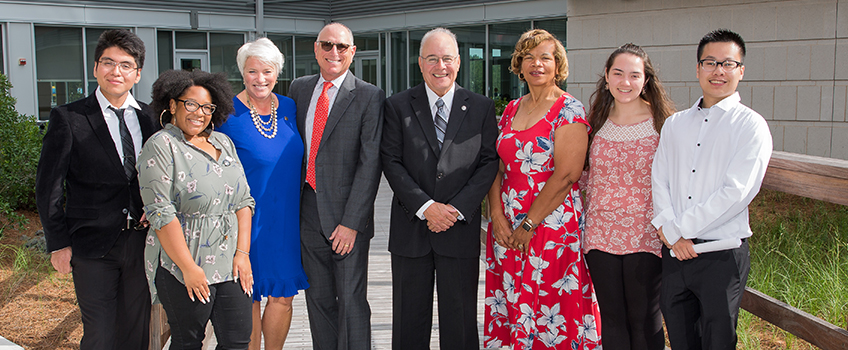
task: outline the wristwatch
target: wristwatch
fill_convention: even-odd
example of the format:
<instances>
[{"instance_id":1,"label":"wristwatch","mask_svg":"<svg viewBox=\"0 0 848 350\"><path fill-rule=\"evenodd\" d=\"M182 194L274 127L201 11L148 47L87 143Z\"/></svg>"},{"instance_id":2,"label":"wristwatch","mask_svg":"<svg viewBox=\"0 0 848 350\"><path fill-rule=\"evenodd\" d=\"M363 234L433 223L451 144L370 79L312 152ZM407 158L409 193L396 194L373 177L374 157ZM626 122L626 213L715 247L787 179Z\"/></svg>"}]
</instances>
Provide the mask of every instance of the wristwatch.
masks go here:
<instances>
[{"instance_id":1,"label":"wristwatch","mask_svg":"<svg viewBox=\"0 0 848 350\"><path fill-rule=\"evenodd\" d=\"M527 231L527 232L531 232L535 227L535 226L530 219L525 217L521 224L521 228Z\"/></svg>"}]
</instances>

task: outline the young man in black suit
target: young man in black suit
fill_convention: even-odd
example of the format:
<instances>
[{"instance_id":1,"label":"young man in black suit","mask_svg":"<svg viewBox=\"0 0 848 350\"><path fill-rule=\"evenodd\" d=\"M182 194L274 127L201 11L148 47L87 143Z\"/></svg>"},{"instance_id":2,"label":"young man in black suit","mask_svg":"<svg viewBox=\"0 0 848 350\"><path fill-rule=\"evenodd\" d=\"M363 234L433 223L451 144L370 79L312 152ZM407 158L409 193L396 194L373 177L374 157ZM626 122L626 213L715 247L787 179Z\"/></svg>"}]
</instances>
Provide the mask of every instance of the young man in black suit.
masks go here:
<instances>
[{"instance_id":1,"label":"young man in black suit","mask_svg":"<svg viewBox=\"0 0 848 350\"><path fill-rule=\"evenodd\" d=\"M435 28L422 38L418 62L425 82L388 98L385 104L385 121L381 149L384 173L394 192L392 203L389 248L392 258L393 308L392 349L429 349L432 318L433 284L438 285L440 349L480 349L477 328L477 289L478 285L481 223L480 204L493 182L498 168L498 160L495 147L497 135L494 102L490 99L462 88L454 83L461 63L455 34L444 28Z\"/></svg>"},{"instance_id":2,"label":"young man in black suit","mask_svg":"<svg viewBox=\"0 0 848 350\"><path fill-rule=\"evenodd\" d=\"M98 89L89 97L52 109L37 171L36 188L37 205L54 268L61 273L72 273L84 328L80 349L148 349L150 300L143 264L144 239L147 231L144 218L135 163L144 141L159 128L147 104L136 101L129 91L139 80L145 56L144 44L136 35L126 30L108 30L101 35L95 50L94 73L98 83Z\"/></svg>"}]
</instances>

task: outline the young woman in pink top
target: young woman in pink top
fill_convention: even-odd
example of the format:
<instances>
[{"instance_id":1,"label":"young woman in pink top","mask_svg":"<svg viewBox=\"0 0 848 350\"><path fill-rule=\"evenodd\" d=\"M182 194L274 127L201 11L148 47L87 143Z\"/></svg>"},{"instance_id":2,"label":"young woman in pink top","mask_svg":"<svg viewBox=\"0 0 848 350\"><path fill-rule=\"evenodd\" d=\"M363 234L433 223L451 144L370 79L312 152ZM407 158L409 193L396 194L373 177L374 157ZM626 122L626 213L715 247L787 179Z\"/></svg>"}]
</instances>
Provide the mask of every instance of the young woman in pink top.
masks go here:
<instances>
[{"instance_id":1,"label":"young woman in pink top","mask_svg":"<svg viewBox=\"0 0 848 350\"><path fill-rule=\"evenodd\" d=\"M583 248L595 288L601 314L602 337L606 349L663 349L664 340L659 302L661 271L660 253L662 245L652 224L651 168L663 121L674 112L674 106L663 87L646 53L637 45L625 44L611 54L606 63L603 76L599 79L588 118L591 129L588 156L588 168L583 177L587 199Z\"/></svg>"}]
</instances>

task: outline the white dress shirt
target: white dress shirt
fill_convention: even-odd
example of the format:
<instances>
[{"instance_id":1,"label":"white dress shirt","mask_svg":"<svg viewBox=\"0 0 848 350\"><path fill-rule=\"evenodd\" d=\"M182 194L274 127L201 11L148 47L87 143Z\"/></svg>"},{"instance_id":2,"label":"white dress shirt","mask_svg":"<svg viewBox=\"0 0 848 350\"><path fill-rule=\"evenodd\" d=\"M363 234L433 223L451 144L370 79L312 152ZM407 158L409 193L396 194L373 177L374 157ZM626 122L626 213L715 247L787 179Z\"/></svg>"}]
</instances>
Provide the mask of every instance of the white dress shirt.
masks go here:
<instances>
[{"instance_id":1,"label":"white dress shirt","mask_svg":"<svg viewBox=\"0 0 848 350\"><path fill-rule=\"evenodd\" d=\"M749 224L748 206L759 190L772 153L772 139L767 123L761 115L740 103L740 98L737 92L709 108L700 108L702 97L691 108L674 114L664 124L652 169L652 186L654 213L652 224L662 231L669 244L675 244L680 238L714 240L751 237L752 233Z\"/></svg>"},{"instance_id":2,"label":"white dress shirt","mask_svg":"<svg viewBox=\"0 0 848 350\"><path fill-rule=\"evenodd\" d=\"M441 98L444 103L445 116L446 124L449 123L450 113L453 104L456 83L444 94L445 95L440 97L428 86L424 83L427 94L428 101L431 111L431 115L434 123L433 127L435 131L435 119L437 114L438 108L436 104L437 100ZM416 213L417 217L422 220L426 220L424 213L435 201L431 199L422 205ZM457 210L459 214L458 219L460 220L464 220L462 213Z\"/></svg>"},{"instance_id":3,"label":"white dress shirt","mask_svg":"<svg viewBox=\"0 0 848 350\"><path fill-rule=\"evenodd\" d=\"M114 142L119 159L123 161L124 157L123 150L123 144L121 139L119 123L117 116L109 107L111 106L117 109L125 109L124 114L124 119L128 129L132 137L135 151L135 160L140 154L142 146L142 135L139 122L136 113L141 108L130 92L128 94L122 106L112 106L102 93L99 86L94 93L96 97L108 128L111 137Z\"/></svg>"},{"instance_id":4,"label":"white dress shirt","mask_svg":"<svg viewBox=\"0 0 848 350\"><path fill-rule=\"evenodd\" d=\"M318 74L319 79L313 90L313 93L308 108L304 125L304 136L306 148L305 150L307 166L308 169L309 156L311 147L311 142L313 131L314 118L318 99L322 93L325 80L321 74ZM334 102L338 94L339 87L343 82L350 70L346 70L342 75L331 81L332 85L327 92L329 102L328 111L328 117L333 107Z\"/></svg>"}]
</instances>

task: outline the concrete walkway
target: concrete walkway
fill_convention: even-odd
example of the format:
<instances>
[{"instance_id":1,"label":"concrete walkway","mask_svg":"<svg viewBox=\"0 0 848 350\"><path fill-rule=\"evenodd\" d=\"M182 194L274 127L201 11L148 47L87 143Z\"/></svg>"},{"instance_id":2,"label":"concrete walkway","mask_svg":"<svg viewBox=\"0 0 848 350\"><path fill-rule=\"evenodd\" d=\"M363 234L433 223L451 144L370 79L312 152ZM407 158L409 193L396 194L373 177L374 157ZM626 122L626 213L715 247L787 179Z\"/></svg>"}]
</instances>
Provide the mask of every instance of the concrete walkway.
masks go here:
<instances>
[{"instance_id":1,"label":"concrete walkway","mask_svg":"<svg viewBox=\"0 0 848 350\"><path fill-rule=\"evenodd\" d=\"M392 309L392 295L390 254L388 250L388 237L392 192L386 180L383 177L375 203L375 236L371 242L369 264L368 297L372 312L372 342L371 349L391 349ZM304 292L302 292L294 298L293 307L293 318L291 328L284 349L298 350L312 349L311 334L309 326ZM484 295L484 264L481 260L480 267L480 276L478 292L478 328L482 341L482 334ZM433 331L431 337L430 348L439 349L439 337L436 299L434 305ZM215 343L213 338L207 349L214 349Z\"/></svg>"}]
</instances>

